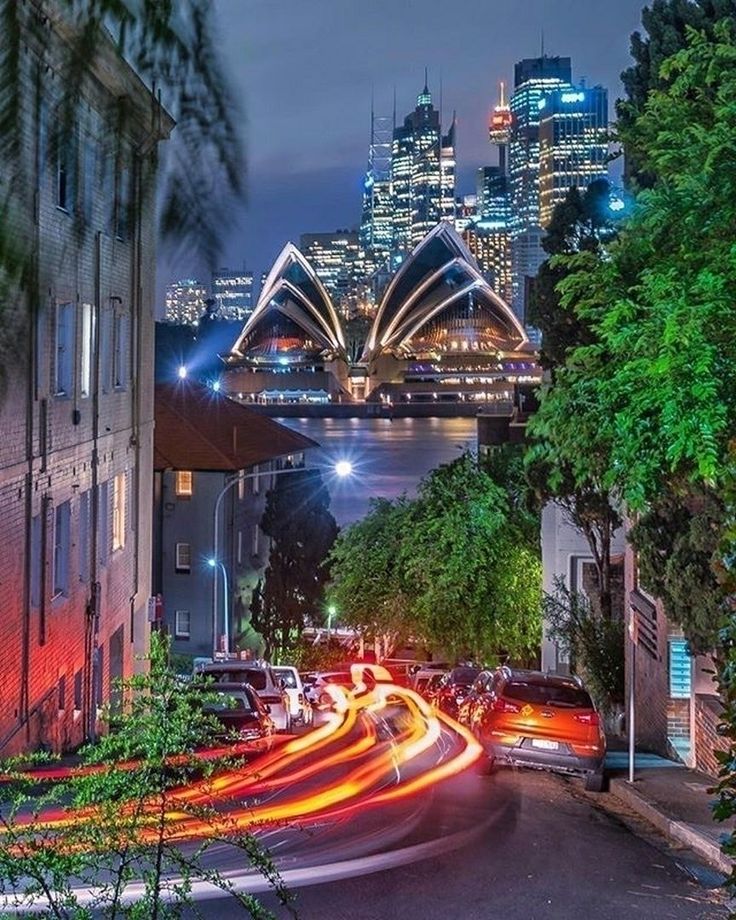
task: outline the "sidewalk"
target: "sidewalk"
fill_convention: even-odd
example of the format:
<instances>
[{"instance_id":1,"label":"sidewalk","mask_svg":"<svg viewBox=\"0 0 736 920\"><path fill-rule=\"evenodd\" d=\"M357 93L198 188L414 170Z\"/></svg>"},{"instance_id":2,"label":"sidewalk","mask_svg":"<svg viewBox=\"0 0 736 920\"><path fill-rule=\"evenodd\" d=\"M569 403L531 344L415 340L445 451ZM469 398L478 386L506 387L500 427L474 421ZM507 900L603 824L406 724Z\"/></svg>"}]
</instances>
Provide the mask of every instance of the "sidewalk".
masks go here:
<instances>
[{"instance_id":1,"label":"sidewalk","mask_svg":"<svg viewBox=\"0 0 736 920\"><path fill-rule=\"evenodd\" d=\"M721 824L713 821L710 805L714 797L707 791L715 785L713 778L656 755L637 752L635 759L635 777L633 785L628 782L628 753L614 750L607 755L606 766L610 781L610 792L675 843L689 848L725 875L730 875L732 863L720 850L720 838L730 830L728 823Z\"/></svg>"}]
</instances>

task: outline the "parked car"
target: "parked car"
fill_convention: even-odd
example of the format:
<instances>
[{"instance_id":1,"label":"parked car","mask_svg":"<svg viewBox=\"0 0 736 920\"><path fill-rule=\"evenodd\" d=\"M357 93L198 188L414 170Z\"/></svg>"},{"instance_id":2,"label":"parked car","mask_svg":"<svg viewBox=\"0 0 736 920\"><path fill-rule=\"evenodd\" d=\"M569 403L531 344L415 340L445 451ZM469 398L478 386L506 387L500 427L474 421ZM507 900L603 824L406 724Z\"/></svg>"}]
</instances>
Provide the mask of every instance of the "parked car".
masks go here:
<instances>
[{"instance_id":1,"label":"parked car","mask_svg":"<svg viewBox=\"0 0 736 920\"><path fill-rule=\"evenodd\" d=\"M277 730L282 731L289 731L291 727L291 718L288 698L269 666L239 659L222 659L202 666L197 673L211 678L217 682L234 683L249 683L258 695L262 703L268 705L271 717Z\"/></svg>"},{"instance_id":2,"label":"parked car","mask_svg":"<svg viewBox=\"0 0 736 920\"><path fill-rule=\"evenodd\" d=\"M504 763L584 776L587 791L601 791L605 785L604 766L606 742L602 721L588 693L578 678L556 676L534 671L513 670L504 666L494 672L491 689L485 694L482 711L478 717L478 735L487 753L489 767Z\"/></svg>"},{"instance_id":3,"label":"parked car","mask_svg":"<svg viewBox=\"0 0 736 920\"><path fill-rule=\"evenodd\" d=\"M214 714L222 724L230 740L236 734L243 740L258 742L263 742L263 747L267 749L271 746L274 730L274 723L267 709L254 689L246 683L219 682L208 689L208 696L203 707L204 711Z\"/></svg>"},{"instance_id":4,"label":"parked car","mask_svg":"<svg viewBox=\"0 0 736 920\"><path fill-rule=\"evenodd\" d=\"M458 721L467 726L474 734L478 734L478 724L486 702L486 695L493 685L494 671L486 669L481 671L475 679L458 709Z\"/></svg>"},{"instance_id":5,"label":"parked car","mask_svg":"<svg viewBox=\"0 0 736 920\"><path fill-rule=\"evenodd\" d=\"M271 668L287 696L289 704L289 712L292 720L307 725L312 724L312 707L305 695L305 689L300 675L295 667L287 666L276 666Z\"/></svg>"},{"instance_id":6,"label":"parked car","mask_svg":"<svg viewBox=\"0 0 736 920\"><path fill-rule=\"evenodd\" d=\"M336 684L351 689L355 686L350 671L338 671L334 672L315 672L306 694L313 709L315 721L319 721L316 715L334 711L334 699L325 689L327 685Z\"/></svg>"},{"instance_id":7,"label":"parked car","mask_svg":"<svg viewBox=\"0 0 736 920\"><path fill-rule=\"evenodd\" d=\"M474 681L480 672L480 668L467 666L459 666L454 668L441 679L434 701L438 708L453 718L457 718L459 709L467 696Z\"/></svg>"},{"instance_id":8,"label":"parked car","mask_svg":"<svg viewBox=\"0 0 736 920\"><path fill-rule=\"evenodd\" d=\"M432 699L442 680L446 673L438 670L428 670L422 669L415 672L413 676L411 688L417 693L428 700Z\"/></svg>"}]
</instances>

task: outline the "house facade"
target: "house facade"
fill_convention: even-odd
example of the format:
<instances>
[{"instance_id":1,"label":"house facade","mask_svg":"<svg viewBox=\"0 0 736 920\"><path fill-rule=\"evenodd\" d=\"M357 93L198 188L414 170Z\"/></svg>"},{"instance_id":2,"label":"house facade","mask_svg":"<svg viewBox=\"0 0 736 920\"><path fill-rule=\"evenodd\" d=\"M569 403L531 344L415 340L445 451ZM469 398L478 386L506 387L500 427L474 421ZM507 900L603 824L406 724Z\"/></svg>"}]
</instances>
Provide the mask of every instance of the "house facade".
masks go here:
<instances>
[{"instance_id":1,"label":"house facade","mask_svg":"<svg viewBox=\"0 0 736 920\"><path fill-rule=\"evenodd\" d=\"M3 230L16 248L18 277L7 278L1 342L2 389L0 395L0 557L3 656L0 662L0 757L41 746L58 750L73 747L95 734L100 706L110 699L112 681L130 673L147 647L146 611L150 594L150 543L153 430L153 321L155 149L174 127L172 121L138 77L118 55L112 40L101 40L81 80L73 125L69 125L62 108L65 62L73 36L63 18L47 4L33 0L16 6L20 24L19 111L15 141L0 149L0 194Z\"/></svg>"}]
</instances>

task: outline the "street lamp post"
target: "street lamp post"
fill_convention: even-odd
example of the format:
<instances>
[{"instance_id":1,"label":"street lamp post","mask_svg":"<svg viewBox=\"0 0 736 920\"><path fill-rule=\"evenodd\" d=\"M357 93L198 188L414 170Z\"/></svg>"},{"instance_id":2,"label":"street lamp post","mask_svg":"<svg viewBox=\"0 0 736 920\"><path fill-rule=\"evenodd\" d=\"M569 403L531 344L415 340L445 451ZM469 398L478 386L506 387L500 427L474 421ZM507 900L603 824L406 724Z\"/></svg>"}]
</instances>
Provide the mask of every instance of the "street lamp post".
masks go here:
<instances>
[{"instance_id":1,"label":"street lamp post","mask_svg":"<svg viewBox=\"0 0 736 920\"><path fill-rule=\"evenodd\" d=\"M265 473L258 471L236 476L225 484L218 494L215 502L213 518L213 553L209 563L213 569L217 564L222 565L226 593L227 591L227 577L224 564L220 558L219 539L219 513L224 497L233 486L243 481L256 478L260 475L278 476L298 472L307 472L315 468L295 467L287 467L279 470L272 470ZM213 608L212 613L213 635L213 659L217 651L218 591L218 580L215 575L213 586ZM353 467L351 462L347 460L340 460L335 463L333 467L335 474L340 478L345 478L351 475ZM225 636L225 653L229 654L229 625L226 621L224 636ZM225 612L227 621L227 601L225 602Z\"/></svg>"},{"instance_id":2,"label":"street lamp post","mask_svg":"<svg viewBox=\"0 0 736 920\"><path fill-rule=\"evenodd\" d=\"M228 602L228 583L226 567L222 561L217 561L213 558L208 559L208 565L213 568L219 567L222 573L223 579L224 601L223 607L224 617L224 630L223 635L224 639L225 651L229 651L229 625ZM213 648L217 647L216 607L215 610L215 615L213 642ZM215 582L218 579L215 573Z\"/></svg>"},{"instance_id":3,"label":"street lamp post","mask_svg":"<svg viewBox=\"0 0 736 920\"><path fill-rule=\"evenodd\" d=\"M337 612L337 608L334 604L330 604L327 609L328 615L327 632L327 636L328 644L331 637L331 633L332 625L333 618Z\"/></svg>"}]
</instances>

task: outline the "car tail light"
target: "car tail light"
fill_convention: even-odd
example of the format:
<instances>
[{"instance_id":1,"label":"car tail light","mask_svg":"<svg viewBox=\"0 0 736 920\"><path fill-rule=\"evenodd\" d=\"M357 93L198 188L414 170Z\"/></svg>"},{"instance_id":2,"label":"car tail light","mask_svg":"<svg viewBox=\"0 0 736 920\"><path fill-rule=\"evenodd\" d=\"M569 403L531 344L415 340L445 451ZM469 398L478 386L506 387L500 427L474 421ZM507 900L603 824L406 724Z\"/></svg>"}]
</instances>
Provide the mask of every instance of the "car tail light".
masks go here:
<instances>
[{"instance_id":1,"label":"car tail light","mask_svg":"<svg viewBox=\"0 0 736 920\"><path fill-rule=\"evenodd\" d=\"M583 724L598 727L600 724L600 718L597 712L593 711L580 713L574 715L575 720Z\"/></svg>"},{"instance_id":2,"label":"car tail light","mask_svg":"<svg viewBox=\"0 0 736 920\"><path fill-rule=\"evenodd\" d=\"M500 697L494 700L492 708L496 711L500 712L515 713L519 713L522 709L515 704L510 702L502 697Z\"/></svg>"}]
</instances>

